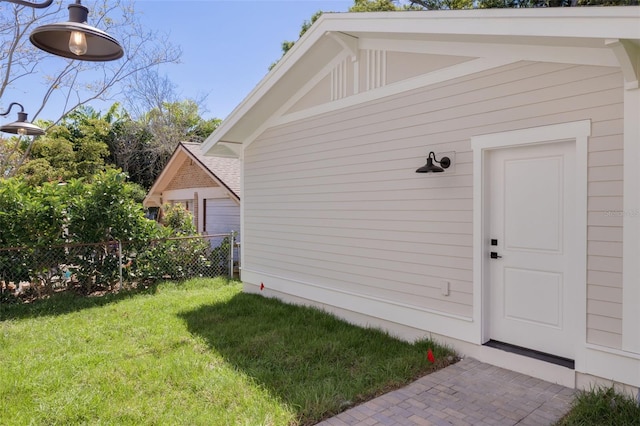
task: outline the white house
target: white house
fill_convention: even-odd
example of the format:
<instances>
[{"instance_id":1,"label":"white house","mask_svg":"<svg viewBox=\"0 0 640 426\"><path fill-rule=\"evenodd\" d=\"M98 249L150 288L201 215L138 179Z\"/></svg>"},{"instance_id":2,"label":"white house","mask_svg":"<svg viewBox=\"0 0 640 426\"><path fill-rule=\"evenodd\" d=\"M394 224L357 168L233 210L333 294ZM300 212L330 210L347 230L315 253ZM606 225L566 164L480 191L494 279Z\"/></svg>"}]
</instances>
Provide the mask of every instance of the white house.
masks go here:
<instances>
[{"instance_id":1,"label":"white house","mask_svg":"<svg viewBox=\"0 0 640 426\"><path fill-rule=\"evenodd\" d=\"M180 142L177 146L169 161L148 192L143 202L144 207L160 207L165 204L181 204L192 213L197 231L202 234L224 234L234 231L238 232L240 228L240 161L235 158L203 156L201 150L201 145L197 143Z\"/></svg>"},{"instance_id":2,"label":"white house","mask_svg":"<svg viewBox=\"0 0 640 426\"><path fill-rule=\"evenodd\" d=\"M206 155L234 155L242 160L242 278L246 291L319 306L356 323L382 327L407 339L429 336L479 359L569 386L583 387L603 379L637 388L640 382L640 7L569 8L324 14L203 144ZM452 164L441 173L416 173L432 151L431 160L448 157Z\"/></svg>"}]
</instances>

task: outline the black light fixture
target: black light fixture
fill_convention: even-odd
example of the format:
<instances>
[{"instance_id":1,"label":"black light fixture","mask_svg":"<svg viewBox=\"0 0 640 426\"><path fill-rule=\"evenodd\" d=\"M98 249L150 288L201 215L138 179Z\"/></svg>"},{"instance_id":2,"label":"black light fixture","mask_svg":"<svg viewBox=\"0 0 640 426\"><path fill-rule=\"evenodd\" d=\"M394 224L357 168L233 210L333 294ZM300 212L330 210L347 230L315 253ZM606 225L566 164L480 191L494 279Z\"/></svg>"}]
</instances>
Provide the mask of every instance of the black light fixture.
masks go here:
<instances>
[{"instance_id":1,"label":"black light fixture","mask_svg":"<svg viewBox=\"0 0 640 426\"><path fill-rule=\"evenodd\" d=\"M89 61L107 61L119 59L123 56L124 52L119 42L109 34L87 24L88 8L82 5L80 0L76 0L74 4L69 4L69 21L65 22L44 25L36 28L30 36L31 43L37 47L49 53L67 58ZM4 0L20 4L26 4L35 7L46 7L47 3L52 4L49 0L41 5L20 0Z\"/></svg>"},{"instance_id":2,"label":"black light fixture","mask_svg":"<svg viewBox=\"0 0 640 426\"><path fill-rule=\"evenodd\" d=\"M17 134L22 136L29 135L44 135L45 131L41 128L27 121L27 113L25 113L22 105L13 101L9 106L6 112L0 114L0 116L5 116L9 114L14 105L20 106L21 110L18 114L18 120L6 125L0 126L0 131L13 134Z\"/></svg>"},{"instance_id":3,"label":"black light fixture","mask_svg":"<svg viewBox=\"0 0 640 426\"><path fill-rule=\"evenodd\" d=\"M451 161L449 157L442 157L440 161L437 160L433 151L431 151L428 155L426 164L416 170L416 173L437 173L444 172L444 169L447 169L451 165ZM441 165L437 166L433 164L435 162Z\"/></svg>"}]
</instances>

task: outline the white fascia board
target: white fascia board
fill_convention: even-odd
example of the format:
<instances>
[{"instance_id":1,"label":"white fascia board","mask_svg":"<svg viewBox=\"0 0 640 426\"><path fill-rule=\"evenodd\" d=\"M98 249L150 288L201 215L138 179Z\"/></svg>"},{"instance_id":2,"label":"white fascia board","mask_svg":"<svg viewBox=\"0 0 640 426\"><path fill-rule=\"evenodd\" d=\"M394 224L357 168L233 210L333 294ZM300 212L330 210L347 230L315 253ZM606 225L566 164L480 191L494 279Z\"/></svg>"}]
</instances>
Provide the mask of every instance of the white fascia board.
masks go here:
<instances>
[{"instance_id":1,"label":"white fascia board","mask_svg":"<svg viewBox=\"0 0 640 426\"><path fill-rule=\"evenodd\" d=\"M221 124L210 136L206 138L202 145L202 151L205 155L209 155L210 149L228 133L238 122L296 63L326 32L319 28L323 25L317 23L311 27L275 65L269 72L230 114L223 120Z\"/></svg>"},{"instance_id":2,"label":"white fascia board","mask_svg":"<svg viewBox=\"0 0 640 426\"><path fill-rule=\"evenodd\" d=\"M270 118L264 121L242 144L245 148L252 144L266 129L276 125L286 123L291 121L291 117L301 117L305 118L317 114L318 107L313 107L296 114L296 113L285 115L288 110L292 107L310 90L317 84L340 62L350 55L349 51L335 57L330 61L317 73L308 80L306 84L278 109L274 111ZM336 103L335 101L327 104L322 104L320 108L329 106L327 111L331 111L342 106L342 103Z\"/></svg>"},{"instance_id":3,"label":"white fascia board","mask_svg":"<svg viewBox=\"0 0 640 426\"><path fill-rule=\"evenodd\" d=\"M623 7L541 8L521 9L491 9L451 10L368 13L334 14L323 15L325 27L325 31L362 32L389 34L404 34L408 33L421 34L492 36L531 36L554 37L604 38L640 39L640 8L633 6Z\"/></svg>"},{"instance_id":4,"label":"white fascia board","mask_svg":"<svg viewBox=\"0 0 640 426\"><path fill-rule=\"evenodd\" d=\"M160 186L164 184L166 180L170 178L179 168L181 164L177 164L178 159L184 160L185 157L193 158L191 154L184 147L180 142L176 148L167 163L158 176L147 193L146 197L150 197L156 194L161 194Z\"/></svg>"}]
</instances>

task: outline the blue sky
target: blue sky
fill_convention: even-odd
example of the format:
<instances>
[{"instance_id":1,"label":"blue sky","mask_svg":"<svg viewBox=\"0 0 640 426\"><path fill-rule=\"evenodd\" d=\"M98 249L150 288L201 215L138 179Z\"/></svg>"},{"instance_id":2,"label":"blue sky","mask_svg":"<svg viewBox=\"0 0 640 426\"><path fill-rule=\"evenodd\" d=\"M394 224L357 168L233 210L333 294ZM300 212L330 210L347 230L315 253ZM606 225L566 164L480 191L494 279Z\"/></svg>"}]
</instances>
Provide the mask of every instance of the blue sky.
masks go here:
<instances>
[{"instance_id":1,"label":"blue sky","mask_svg":"<svg viewBox=\"0 0 640 426\"><path fill-rule=\"evenodd\" d=\"M178 86L177 91L181 98L196 97L201 94L207 94L205 118L217 117L224 118L232 111L267 73L269 65L280 58L282 40L297 40L302 23L318 10L344 12L353 4L353 0L339 0L317 1L312 0L262 1L235 0L231 1L205 0L198 1L154 0L138 0L136 8L142 13L143 22L150 28L169 32L172 40L183 48L182 64L162 66L161 73L165 74Z\"/></svg>"}]
</instances>

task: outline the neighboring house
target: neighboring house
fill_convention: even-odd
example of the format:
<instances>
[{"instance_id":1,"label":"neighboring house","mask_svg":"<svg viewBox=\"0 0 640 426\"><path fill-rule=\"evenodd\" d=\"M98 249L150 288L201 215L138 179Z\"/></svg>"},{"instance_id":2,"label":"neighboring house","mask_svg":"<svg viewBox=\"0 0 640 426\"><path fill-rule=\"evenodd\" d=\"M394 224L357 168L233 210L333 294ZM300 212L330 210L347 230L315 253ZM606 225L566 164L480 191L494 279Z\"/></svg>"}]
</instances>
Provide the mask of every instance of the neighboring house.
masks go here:
<instances>
[{"instance_id":1,"label":"neighboring house","mask_svg":"<svg viewBox=\"0 0 640 426\"><path fill-rule=\"evenodd\" d=\"M149 191L143 202L144 207L160 207L165 204L181 204L192 213L197 232L208 235L228 233L232 231L240 232L240 161L234 158L214 157L202 156L200 143L179 143L167 164Z\"/></svg>"},{"instance_id":2,"label":"neighboring house","mask_svg":"<svg viewBox=\"0 0 640 426\"><path fill-rule=\"evenodd\" d=\"M430 336L472 357L566 385L584 387L601 378L635 387L640 383L640 7L584 7L570 8L324 14L205 142L202 151L209 155L236 153L243 163L242 275L245 290L279 298L319 306L359 324L382 327L407 339ZM442 173L416 173L432 150L437 160L449 156L452 165Z\"/></svg>"}]
</instances>

